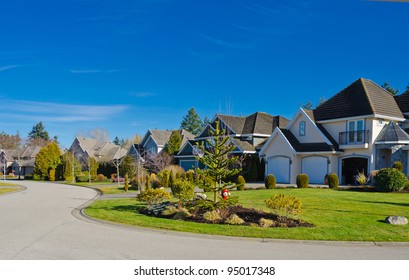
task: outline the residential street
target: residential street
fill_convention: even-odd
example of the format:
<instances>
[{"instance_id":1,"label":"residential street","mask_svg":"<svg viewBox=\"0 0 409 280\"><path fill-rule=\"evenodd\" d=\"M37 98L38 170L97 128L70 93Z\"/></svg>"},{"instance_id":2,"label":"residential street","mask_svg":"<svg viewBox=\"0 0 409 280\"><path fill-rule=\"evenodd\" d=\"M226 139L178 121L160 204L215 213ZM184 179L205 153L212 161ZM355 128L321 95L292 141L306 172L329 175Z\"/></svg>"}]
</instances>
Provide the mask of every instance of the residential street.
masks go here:
<instances>
[{"instance_id":1,"label":"residential street","mask_svg":"<svg viewBox=\"0 0 409 280\"><path fill-rule=\"evenodd\" d=\"M79 260L92 259L208 259L292 259L344 259L348 260L361 259L409 259L409 243L389 244L355 243L281 241L237 238L219 237L132 228L91 221L79 215L78 209L98 194L91 189L51 183L29 182L20 182L28 188L20 192L0 196L0 259L5 260L44 260L58 259L63 260L75 259Z\"/></svg>"}]
</instances>

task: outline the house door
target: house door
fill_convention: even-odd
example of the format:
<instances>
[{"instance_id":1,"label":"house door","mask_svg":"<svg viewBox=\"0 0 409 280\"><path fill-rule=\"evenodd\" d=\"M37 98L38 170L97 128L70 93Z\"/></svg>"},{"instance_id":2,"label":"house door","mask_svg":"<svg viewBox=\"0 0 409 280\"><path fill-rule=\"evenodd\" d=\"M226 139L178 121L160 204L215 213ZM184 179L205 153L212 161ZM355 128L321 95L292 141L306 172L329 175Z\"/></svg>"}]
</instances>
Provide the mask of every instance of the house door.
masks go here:
<instances>
[{"instance_id":1,"label":"house door","mask_svg":"<svg viewBox=\"0 0 409 280\"><path fill-rule=\"evenodd\" d=\"M354 185L356 184L355 180L355 176L360 172L363 172L367 177L368 175L368 160L367 158L359 157L350 157L352 158L347 158L342 160L342 181L341 179L342 184L350 185Z\"/></svg>"}]
</instances>

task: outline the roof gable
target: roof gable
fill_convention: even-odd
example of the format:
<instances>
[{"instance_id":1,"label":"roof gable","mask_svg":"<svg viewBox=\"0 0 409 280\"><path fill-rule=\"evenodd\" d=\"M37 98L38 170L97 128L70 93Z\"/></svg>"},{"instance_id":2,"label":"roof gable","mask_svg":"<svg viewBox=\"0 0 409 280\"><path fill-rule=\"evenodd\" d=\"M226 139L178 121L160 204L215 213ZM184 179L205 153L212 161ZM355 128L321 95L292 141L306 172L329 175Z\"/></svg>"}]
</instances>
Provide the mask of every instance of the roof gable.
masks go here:
<instances>
[{"instance_id":1,"label":"roof gable","mask_svg":"<svg viewBox=\"0 0 409 280\"><path fill-rule=\"evenodd\" d=\"M373 82L369 80L361 78L356 81L316 108L313 112L315 121L320 121L353 117L357 116L378 115L395 118L403 119L403 116L393 96L388 92Z\"/></svg>"}]
</instances>

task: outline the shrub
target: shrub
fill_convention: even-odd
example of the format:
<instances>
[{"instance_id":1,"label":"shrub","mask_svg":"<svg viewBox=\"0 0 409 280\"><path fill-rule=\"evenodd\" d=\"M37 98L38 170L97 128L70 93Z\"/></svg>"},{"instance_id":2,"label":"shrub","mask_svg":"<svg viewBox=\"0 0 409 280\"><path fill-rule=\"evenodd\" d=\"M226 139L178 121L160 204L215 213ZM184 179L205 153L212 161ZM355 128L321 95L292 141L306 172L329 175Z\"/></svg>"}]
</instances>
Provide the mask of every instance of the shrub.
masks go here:
<instances>
[{"instance_id":1,"label":"shrub","mask_svg":"<svg viewBox=\"0 0 409 280\"><path fill-rule=\"evenodd\" d=\"M146 177L146 188L149 189L151 188L151 177L152 176L148 175Z\"/></svg>"},{"instance_id":2,"label":"shrub","mask_svg":"<svg viewBox=\"0 0 409 280\"><path fill-rule=\"evenodd\" d=\"M24 174L24 179L27 180L33 180L34 178L33 174L26 174L25 176ZM0 176L2 176L1 173Z\"/></svg>"},{"instance_id":3,"label":"shrub","mask_svg":"<svg viewBox=\"0 0 409 280\"><path fill-rule=\"evenodd\" d=\"M395 161L393 164L392 168L396 169L402 172L403 170L403 163L402 165L401 161Z\"/></svg>"},{"instance_id":4,"label":"shrub","mask_svg":"<svg viewBox=\"0 0 409 280\"><path fill-rule=\"evenodd\" d=\"M98 174L96 178L97 181L101 182L102 181L106 181L107 179L107 177L102 174Z\"/></svg>"},{"instance_id":5,"label":"shrub","mask_svg":"<svg viewBox=\"0 0 409 280\"><path fill-rule=\"evenodd\" d=\"M309 179L307 174L299 174L296 179L296 184L298 188L308 188L309 183Z\"/></svg>"},{"instance_id":6,"label":"shrub","mask_svg":"<svg viewBox=\"0 0 409 280\"><path fill-rule=\"evenodd\" d=\"M87 182L89 181L89 177L87 176L76 176L76 182Z\"/></svg>"},{"instance_id":7,"label":"shrub","mask_svg":"<svg viewBox=\"0 0 409 280\"><path fill-rule=\"evenodd\" d=\"M49 181L53 181L51 182L55 181L55 177L56 171L55 169L50 169L49 172Z\"/></svg>"},{"instance_id":8,"label":"shrub","mask_svg":"<svg viewBox=\"0 0 409 280\"><path fill-rule=\"evenodd\" d=\"M300 200L294 196L281 194L278 194L266 200L265 201L267 207L273 210L273 212L280 216L297 215L301 213L301 208L302 204Z\"/></svg>"},{"instance_id":9,"label":"shrub","mask_svg":"<svg viewBox=\"0 0 409 280\"><path fill-rule=\"evenodd\" d=\"M243 176L240 175L240 177L239 175L236 182L237 190L244 190L246 182Z\"/></svg>"},{"instance_id":10,"label":"shrub","mask_svg":"<svg viewBox=\"0 0 409 280\"><path fill-rule=\"evenodd\" d=\"M363 187L367 185L370 179L370 177L366 177L365 173L363 172L358 172L358 174L354 176L354 178L357 184L358 184Z\"/></svg>"},{"instance_id":11,"label":"shrub","mask_svg":"<svg viewBox=\"0 0 409 280\"><path fill-rule=\"evenodd\" d=\"M329 188L334 189L338 188L339 182L339 180L337 175L338 174L332 173L328 175L328 184Z\"/></svg>"},{"instance_id":12,"label":"shrub","mask_svg":"<svg viewBox=\"0 0 409 280\"><path fill-rule=\"evenodd\" d=\"M244 220L237 215L235 214L233 214L229 216L225 221L226 224L236 225L240 225L245 223Z\"/></svg>"},{"instance_id":13,"label":"shrub","mask_svg":"<svg viewBox=\"0 0 409 280\"><path fill-rule=\"evenodd\" d=\"M182 202L185 202L193 199L194 195L194 191L195 185L188 181L176 180L175 180L172 187L171 188L172 194Z\"/></svg>"},{"instance_id":14,"label":"shrub","mask_svg":"<svg viewBox=\"0 0 409 280\"><path fill-rule=\"evenodd\" d=\"M129 186L128 174L125 174L125 181L124 188L126 192L128 192Z\"/></svg>"},{"instance_id":15,"label":"shrub","mask_svg":"<svg viewBox=\"0 0 409 280\"><path fill-rule=\"evenodd\" d=\"M266 176L265 181L265 185L266 189L274 189L276 186L276 179L274 175L270 174Z\"/></svg>"},{"instance_id":16,"label":"shrub","mask_svg":"<svg viewBox=\"0 0 409 280\"><path fill-rule=\"evenodd\" d=\"M165 188L169 187L169 171L165 170L162 172L161 173L161 186Z\"/></svg>"},{"instance_id":17,"label":"shrub","mask_svg":"<svg viewBox=\"0 0 409 280\"><path fill-rule=\"evenodd\" d=\"M187 209L185 208L179 208L177 212L174 214L173 219L178 220L185 220L191 216L191 215Z\"/></svg>"},{"instance_id":18,"label":"shrub","mask_svg":"<svg viewBox=\"0 0 409 280\"><path fill-rule=\"evenodd\" d=\"M203 215L203 217L204 219L213 223L215 223L221 220L221 217L218 211L217 210L213 210L211 211L205 212Z\"/></svg>"},{"instance_id":19,"label":"shrub","mask_svg":"<svg viewBox=\"0 0 409 280\"><path fill-rule=\"evenodd\" d=\"M137 195L137 199L142 202L145 202L149 204L156 204L166 200L169 200L171 197L169 193L163 190L159 189L148 189L144 191Z\"/></svg>"},{"instance_id":20,"label":"shrub","mask_svg":"<svg viewBox=\"0 0 409 280\"><path fill-rule=\"evenodd\" d=\"M380 170L379 170L378 174L374 177L374 184L376 188L380 191L390 192L393 191L399 191L403 190L407 183L407 179L405 175L400 171L398 169L392 168L385 168Z\"/></svg>"},{"instance_id":21,"label":"shrub","mask_svg":"<svg viewBox=\"0 0 409 280\"><path fill-rule=\"evenodd\" d=\"M196 182L195 181L195 177L194 179L195 175L195 172L192 170L188 170L190 171L186 172L187 176L187 180L192 183Z\"/></svg>"}]
</instances>

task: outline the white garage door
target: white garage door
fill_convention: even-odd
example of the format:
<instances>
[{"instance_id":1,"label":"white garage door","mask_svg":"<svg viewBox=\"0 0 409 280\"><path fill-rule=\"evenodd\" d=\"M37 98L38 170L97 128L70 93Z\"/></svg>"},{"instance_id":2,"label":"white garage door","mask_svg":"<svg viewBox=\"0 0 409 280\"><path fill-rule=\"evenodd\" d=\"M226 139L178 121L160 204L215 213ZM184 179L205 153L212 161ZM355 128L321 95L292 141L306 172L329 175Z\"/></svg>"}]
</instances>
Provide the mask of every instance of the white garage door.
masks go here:
<instances>
[{"instance_id":1,"label":"white garage door","mask_svg":"<svg viewBox=\"0 0 409 280\"><path fill-rule=\"evenodd\" d=\"M307 157L302 159L302 173L307 174L309 178L309 183L316 184L323 184L324 182L324 178L328 171L327 158L325 157Z\"/></svg>"},{"instance_id":2,"label":"white garage door","mask_svg":"<svg viewBox=\"0 0 409 280\"><path fill-rule=\"evenodd\" d=\"M285 157L276 157L268 159L268 161L267 174L271 174L275 176L276 178L277 183L290 183L290 159Z\"/></svg>"}]
</instances>

